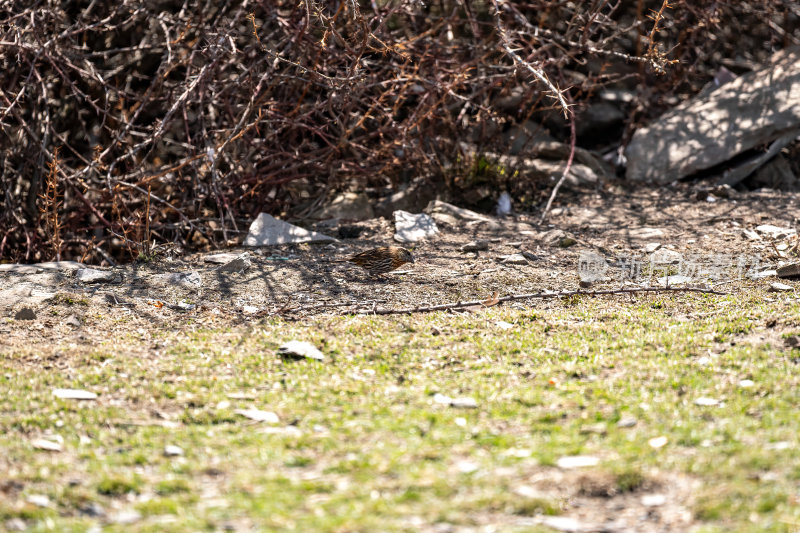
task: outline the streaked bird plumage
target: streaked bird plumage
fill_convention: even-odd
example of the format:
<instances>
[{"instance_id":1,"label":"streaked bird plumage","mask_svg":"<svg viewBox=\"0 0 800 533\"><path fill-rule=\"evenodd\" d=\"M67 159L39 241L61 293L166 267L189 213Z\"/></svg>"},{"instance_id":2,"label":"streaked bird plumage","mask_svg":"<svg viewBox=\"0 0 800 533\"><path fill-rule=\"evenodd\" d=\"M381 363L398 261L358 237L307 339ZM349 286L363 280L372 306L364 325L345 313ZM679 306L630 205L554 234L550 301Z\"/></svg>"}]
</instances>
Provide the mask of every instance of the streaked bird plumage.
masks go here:
<instances>
[{"instance_id":1,"label":"streaked bird plumage","mask_svg":"<svg viewBox=\"0 0 800 533\"><path fill-rule=\"evenodd\" d=\"M404 248L395 246L386 246L372 249L356 254L345 260L361 267L368 271L370 274L375 276L384 274L396 269L407 263L414 263L414 259L410 251Z\"/></svg>"}]
</instances>

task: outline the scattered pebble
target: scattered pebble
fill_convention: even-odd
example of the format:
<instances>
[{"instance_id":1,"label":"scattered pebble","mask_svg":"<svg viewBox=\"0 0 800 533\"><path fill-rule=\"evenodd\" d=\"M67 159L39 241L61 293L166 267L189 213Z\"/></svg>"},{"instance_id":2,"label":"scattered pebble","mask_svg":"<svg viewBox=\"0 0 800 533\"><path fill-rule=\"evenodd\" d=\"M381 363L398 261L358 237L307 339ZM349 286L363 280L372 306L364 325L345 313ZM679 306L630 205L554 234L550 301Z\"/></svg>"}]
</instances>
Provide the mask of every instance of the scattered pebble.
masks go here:
<instances>
[{"instance_id":1,"label":"scattered pebble","mask_svg":"<svg viewBox=\"0 0 800 533\"><path fill-rule=\"evenodd\" d=\"M255 306L252 306L246 305L242 307L242 312L246 314L254 314L259 312L259 308Z\"/></svg>"},{"instance_id":2,"label":"scattered pebble","mask_svg":"<svg viewBox=\"0 0 800 533\"><path fill-rule=\"evenodd\" d=\"M184 456L184 451L181 447L174 445L165 445L164 452L165 456Z\"/></svg>"},{"instance_id":3,"label":"scattered pebble","mask_svg":"<svg viewBox=\"0 0 800 533\"><path fill-rule=\"evenodd\" d=\"M646 253L652 253L661 248L662 244L663 243L657 242L650 242L645 245L644 249Z\"/></svg>"},{"instance_id":4,"label":"scattered pebble","mask_svg":"<svg viewBox=\"0 0 800 533\"><path fill-rule=\"evenodd\" d=\"M650 494L642 496L641 501L643 506L648 507L657 507L666 504L666 496L662 494Z\"/></svg>"},{"instance_id":5,"label":"scattered pebble","mask_svg":"<svg viewBox=\"0 0 800 533\"><path fill-rule=\"evenodd\" d=\"M235 413L255 421L264 422L272 424L278 424L280 421L278 415L273 412L265 411L258 409L252 408L250 409L237 409L233 412Z\"/></svg>"},{"instance_id":6,"label":"scattered pebble","mask_svg":"<svg viewBox=\"0 0 800 533\"><path fill-rule=\"evenodd\" d=\"M740 381L739 381L738 385L742 388L749 388L754 386L754 381L749 379L744 379Z\"/></svg>"},{"instance_id":7,"label":"scattered pebble","mask_svg":"<svg viewBox=\"0 0 800 533\"><path fill-rule=\"evenodd\" d=\"M275 218L267 213L260 213L256 219L250 224L248 234L243 242L244 246L271 246L281 244L311 242L338 242L335 238L318 232L310 231Z\"/></svg>"},{"instance_id":8,"label":"scattered pebble","mask_svg":"<svg viewBox=\"0 0 800 533\"><path fill-rule=\"evenodd\" d=\"M499 256L498 258L503 264L507 264L522 265L528 264L528 260L521 254L512 254L510 255Z\"/></svg>"},{"instance_id":9,"label":"scattered pebble","mask_svg":"<svg viewBox=\"0 0 800 533\"><path fill-rule=\"evenodd\" d=\"M38 507L50 507L50 500L46 495L32 494L26 497L26 501Z\"/></svg>"},{"instance_id":10,"label":"scattered pebble","mask_svg":"<svg viewBox=\"0 0 800 533\"><path fill-rule=\"evenodd\" d=\"M467 423L466 419L462 417L458 417L454 419L454 422L457 426L462 427L466 427Z\"/></svg>"},{"instance_id":11,"label":"scattered pebble","mask_svg":"<svg viewBox=\"0 0 800 533\"><path fill-rule=\"evenodd\" d=\"M117 513L111 517L111 521L114 523L126 525L134 524L142 519L142 514L135 510L131 509L129 510L124 510Z\"/></svg>"},{"instance_id":12,"label":"scattered pebble","mask_svg":"<svg viewBox=\"0 0 800 533\"><path fill-rule=\"evenodd\" d=\"M570 533L577 533L587 531L595 531L599 529L583 523L573 518L562 516L545 516L541 518L540 524L555 530Z\"/></svg>"},{"instance_id":13,"label":"scattered pebble","mask_svg":"<svg viewBox=\"0 0 800 533\"><path fill-rule=\"evenodd\" d=\"M116 277L116 273L112 271L101 270L89 268L81 268L76 271L75 279L85 284L92 283L113 282Z\"/></svg>"},{"instance_id":14,"label":"scattered pebble","mask_svg":"<svg viewBox=\"0 0 800 533\"><path fill-rule=\"evenodd\" d=\"M770 285L770 292L784 292L793 291L794 289L792 286L778 282L775 282Z\"/></svg>"},{"instance_id":15,"label":"scattered pebble","mask_svg":"<svg viewBox=\"0 0 800 533\"><path fill-rule=\"evenodd\" d=\"M599 458L592 456L566 456L558 459L557 464L558 467L564 469L571 469L595 466L600 463Z\"/></svg>"},{"instance_id":16,"label":"scattered pebble","mask_svg":"<svg viewBox=\"0 0 800 533\"><path fill-rule=\"evenodd\" d=\"M284 344L279 348L278 352L280 356L298 359L310 359L322 362L325 360L324 354L309 342L293 340Z\"/></svg>"},{"instance_id":17,"label":"scattered pebble","mask_svg":"<svg viewBox=\"0 0 800 533\"><path fill-rule=\"evenodd\" d=\"M435 394L433 399L435 403L446 405L457 408L461 408L470 409L478 407L477 402L473 398L467 397L452 398L442 394L438 393Z\"/></svg>"},{"instance_id":18,"label":"scattered pebble","mask_svg":"<svg viewBox=\"0 0 800 533\"><path fill-rule=\"evenodd\" d=\"M507 330L511 329L515 326L514 325L508 322L502 321L498 321L497 323L496 321L496 326L500 328L500 329Z\"/></svg>"},{"instance_id":19,"label":"scattered pebble","mask_svg":"<svg viewBox=\"0 0 800 533\"><path fill-rule=\"evenodd\" d=\"M414 214L400 210L394 211L395 228L394 240L401 243L413 243L433 236L439 232L435 222L428 214Z\"/></svg>"},{"instance_id":20,"label":"scattered pebble","mask_svg":"<svg viewBox=\"0 0 800 533\"><path fill-rule=\"evenodd\" d=\"M579 431L581 435L582 434L592 434L605 435L607 431L606 425L603 423L598 423L596 424L586 425L581 427Z\"/></svg>"},{"instance_id":21,"label":"scattered pebble","mask_svg":"<svg viewBox=\"0 0 800 533\"><path fill-rule=\"evenodd\" d=\"M648 440L648 445L655 449L661 448L667 444L668 440L665 436L658 437L652 438Z\"/></svg>"},{"instance_id":22,"label":"scattered pebble","mask_svg":"<svg viewBox=\"0 0 800 533\"><path fill-rule=\"evenodd\" d=\"M479 465L472 461L465 460L460 462L456 463L456 467L460 473L464 473L466 474L475 472L479 469Z\"/></svg>"},{"instance_id":23,"label":"scattered pebble","mask_svg":"<svg viewBox=\"0 0 800 533\"><path fill-rule=\"evenodd\" d=\"M764 270L764 271L747 274L747 277L752 280L756 280L763 279L770 277L776 277L778 274L777 270L772 269L768 270Z\"/></svg>"},{"instance_id":24,"label":"scattered pebble","mask_svg":"<svg viewBox=\"0 0 800 533\"><path fill-rule=\"evenodd\" d=\"M767 224L766 224L755 227L756 232L757 232L775 239L792 235L796 233L794 229L788 228L783 228Z\"/></svg>"},{"instance_id":25,"label":"scattered pebble","mask_svg":"<svg viewBox=\"0 0 800 533\"><path fill-rule=\"evenodd\" d=\"M53 395L58 398L63 399L88 400L94 400L98 397L97 394L88 391L76 389L53 389Z\"/></svg>"},{"instance_id":26,"label":"scattered pebble","mask_svg":"<svg viewBox=\"0 0 800 533\"><path fill-rule=\"evenodd\" d=\"M69 316L64 320L64 324L73 327L78 328L82 326L80 319L75 315L73 314Z\"/></svg>"},{"instance_id":27,"label":"scattered pebble","mask_svg":"<svg viewBox=\"0 0 800 533\"><path fill-rule=\"evenodd\" d=\"M59 442L55 442L47 439L36 439L31 442L32 446L37 449L55 452L62 452L62 446Z\"/></svg>"},{"instance_id":28,"label":"scattered pebble","mask_svg":"<svg viewBox=\"0 0 800 533\"><path fill-rule=\"evenodd\" d=\"M765 447L772 450L784 450L792 448L792 443L785 441L777 441L779 442L768 443Z\"/></svg>"},{"instance_id":29,"label":"scattered pebble","mask_svg":"<svg viewBox=\"0 0 800 533\"><path fill-rule=\"evenodd\" d=\"M634 427L638 422L635 417L622 417L617 423L617 427L622 428L627 428Z\"/></svg>"},{"instance_id":30,"label":"scattered pebble","mask_svg":"<svg viewBox=\"0 0 800 533\"><path fill-rule=\"evenodd\" d=\"M720 405L720 401L716 399L712 398L704 397L700 397L695 399L694 403L699 406L716 406Z\"/></svg>"},{"instance_id":31,"label":"scattered pebble","mask_svg":"<svg viewBox=\"0 0 800 533\"><path fill-rule=\"evenodd\" d=\"M489 249L489 240L476 240L461 246L460 250L463 252L473 252L484 251Z\"/></svg>"}]
</instances>

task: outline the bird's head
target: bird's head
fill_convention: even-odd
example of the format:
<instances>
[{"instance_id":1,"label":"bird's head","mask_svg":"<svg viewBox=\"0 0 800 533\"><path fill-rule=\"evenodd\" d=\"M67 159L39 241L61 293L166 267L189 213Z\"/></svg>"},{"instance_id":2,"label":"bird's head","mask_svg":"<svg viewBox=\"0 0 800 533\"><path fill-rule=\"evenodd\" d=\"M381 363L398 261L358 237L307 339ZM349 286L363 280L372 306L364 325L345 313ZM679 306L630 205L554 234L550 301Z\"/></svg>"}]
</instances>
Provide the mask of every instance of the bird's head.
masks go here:
<instances>
[{"instance_id":1,"label":"bird's head","mask_svg":"<svg viewBox=\"0 0 800 533\"><path fill-rule=\"evenodd\" d=\"M413 263L415 262L413 257L411 253L408 249L402 248L400 248L400 257L404 262L408 262Z\"/></svg>"}]
</instances>

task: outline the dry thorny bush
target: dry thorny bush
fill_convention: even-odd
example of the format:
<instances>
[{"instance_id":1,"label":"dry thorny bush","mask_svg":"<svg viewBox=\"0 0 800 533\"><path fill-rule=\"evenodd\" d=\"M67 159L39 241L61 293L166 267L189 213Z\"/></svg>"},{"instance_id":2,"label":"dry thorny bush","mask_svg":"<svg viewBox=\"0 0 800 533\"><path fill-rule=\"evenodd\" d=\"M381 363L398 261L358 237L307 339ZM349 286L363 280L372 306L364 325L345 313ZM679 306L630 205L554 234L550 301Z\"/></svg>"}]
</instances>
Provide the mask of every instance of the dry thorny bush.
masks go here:
<instances>
[{"instance_id":1,"label":"dry thorny bush","mask_svg":"<svg viewBox=\"0 0 800 533\"><path fill-rule=\"evenodd\" d=\"M0 260L34 261L55 257L113 263L147 251L146 242L170 242L198 246L235 242L257 212L306 216L334 189L349 186L378 193L418 175L454 186L483 150L503 151L502 131L528 120L546 123L556 136L567 142L574 115L603 88L625 89L635 95L618 146L641 123L681 97L699 90L722 59L735 57L754 62L797 40L798 3L784 0L741 1L651 0L624 1L506 0L289 0L222 2L192 0L132 1L45 0L33 2L0 1L0 124L2 128Z\"/></svg>"}]
</instances>

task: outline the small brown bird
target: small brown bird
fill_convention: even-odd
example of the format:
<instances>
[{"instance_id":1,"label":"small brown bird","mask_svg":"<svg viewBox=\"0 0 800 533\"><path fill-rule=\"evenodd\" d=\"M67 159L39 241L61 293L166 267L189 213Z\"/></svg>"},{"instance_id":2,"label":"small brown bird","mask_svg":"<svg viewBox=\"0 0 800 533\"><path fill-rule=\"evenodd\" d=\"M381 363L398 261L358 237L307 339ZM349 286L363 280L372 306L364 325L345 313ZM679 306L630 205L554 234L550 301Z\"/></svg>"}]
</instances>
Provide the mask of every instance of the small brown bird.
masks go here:
<instances>
[{"instance_id":1,"label":"small brown bird","mask_svg":"<svg viewBox=\"0 0 800 533\"><path fill-rule=\"evenodd\" d=\"M390 246L386 247L379 247L356 254L344 261L350 262L363 268L369 272L372 276L379 276L396 269L406 263L414 263L414 259L410 251L404 248L395 246Z\"/></svg>"}]
</instances>

